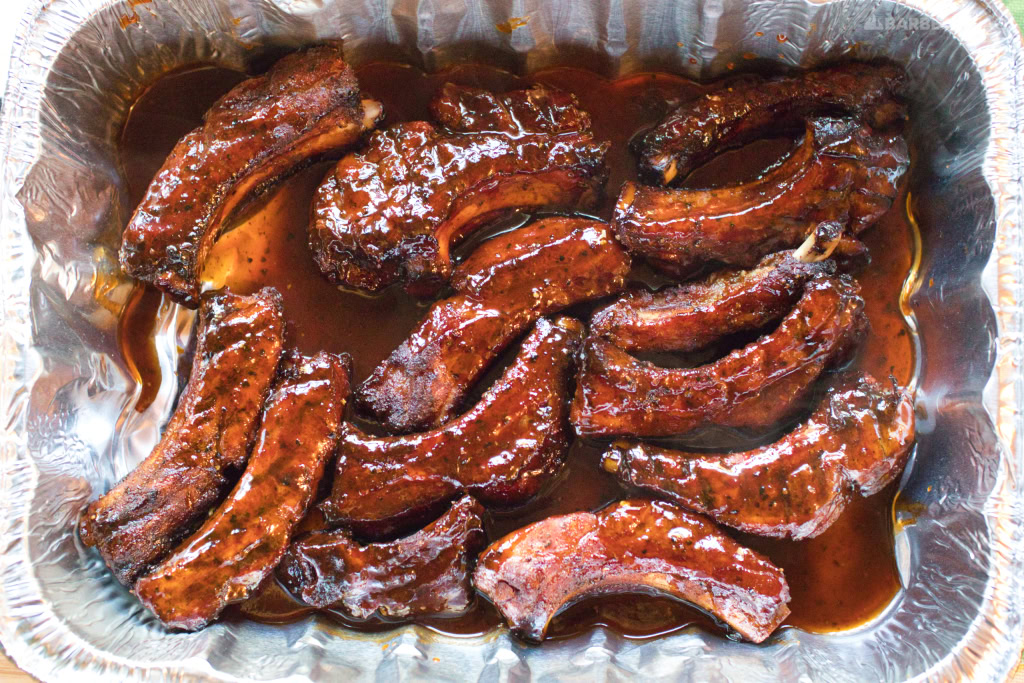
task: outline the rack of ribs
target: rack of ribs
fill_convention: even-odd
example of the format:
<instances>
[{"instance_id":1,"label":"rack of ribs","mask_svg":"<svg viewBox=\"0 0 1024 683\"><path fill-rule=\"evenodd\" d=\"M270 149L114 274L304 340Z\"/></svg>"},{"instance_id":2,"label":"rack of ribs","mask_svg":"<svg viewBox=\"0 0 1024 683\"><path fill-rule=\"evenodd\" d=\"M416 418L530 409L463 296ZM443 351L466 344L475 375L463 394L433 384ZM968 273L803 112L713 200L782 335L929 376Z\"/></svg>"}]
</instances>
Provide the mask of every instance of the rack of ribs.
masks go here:
<instances>
[{"instance_id":1,"label":"rack of ribs","mask_svg":"<svg viewBox=\"0 0 1024 683\"><path fill-rule=\"evenodd\" d=\"M669 369L638 359L606 339L590 335L584 346L582 367L571 409L571 420L578 434L585 436L673 436L711 425L741 428L767 428L795 412L821 373L846 358L868 330L858 286L847 276L816 275L805 285L801 299L775 330L711 363L693 368Z\"/></svg>"},{"instance_id":2,"label":"rack of ribs","mask_svg":"<svg viewBox=\"0 0 1024 683\"><path fill-rule=\"evenodd\" d=\"M194 530L228 490L233 475L245 466L257 426L260 410L269 392L282 352L285 325L279 293L270 287L250 296L227 294L204 297L200 306L196 349L189 381L160 440L152 453L117 485L86 508L79 525L84 544L97 547L113 574L125 585L132 585L137 577L171 552L178 542Z\"/></svg>"},{"instance_id":3,"label":"rack of ribs","mask_svg":"<svg viewBox=\"0 0 1024 683\"><path fill-rule=\"evenodd\" d=\"M413 527L437 514L443 505L461 493L469 493L486 506L515 506L526 502L554 477L564 462L570 441L567 401L575 367L575 357L583 336L583 325L573 318L541 319L524 341L514 361L471 410L441 428L417 434L394 437L373 437L346 423L338 449L338 462L333 491L321 506L328 523L347 526L362 537L379 538Z\"/></svg>"},{"instance_id":4,"label":"rack of ribs","mask_svg":"<svg viewBox=\"0 0 1024 683\"><path fill-rule=\"evenodd\" d=\"M689 277L712 262L750 267L763 255L800 244L817 225L826 221L840 221L850 236L858 235L889 209L899 191L901 180L910 163L905 139L898 133L879 133L853 119L816 118L808 122L802 141L789 157L752 182L710 189L677 189L625 183L613 214L618 238L631 252L644 255L652 264L679 277Z\"/></svg>"},{"instance_id":5,"label":"rack of ribs","mask_svg":"<svg viewBox=\"0 0 1024 683\"><path fill-rule=\"evenodd\" d=\"M839 517L854 490L867 497L883 489L903 470L915 436L913 400L909 392L895 387L888 390L867 375L841 375L834 379L810 418L776 442L750 451L730 453L683 452L650 445L625 442L616 443L603 455L603 468L616 474L622 482L663 496L682 506L707 515L721 523L752 534L798 540L820 535Z\"/></svg>"},{"instance_id":6,"label":"rack of ribs","mask_svg":"<svg viewBox=\"0 0 1024 683\"><path fill-rule=\"evenodd\" d=\"M322 352L313 357L296 356L288 358L263 409L259 435L245 471L227 499L180 548L135 583L134 593L167 627L193 631L204 627L219 615L227 605L245 601L272 572L287 550L292 532L306 512L316 492L328 458L333 454L349 386L351 361L348 356Z\"/></svg>"},{"instance_id":7,"label":"rack of ribs","mask_svg":"<svg viewBox=\"0 0 1024 683\"><path fill-rule=\"evenodd\" d=\"M515 210L550 209L584 209L596 204L606 179L605 156L609 144L594 141L588 114L578 109L572 96L542 86L501 96L447 86L431 107L441 121L456 127L451 129L423 121L398 124L371 136L367 148L346 157L330 172L317 190L310 229L310 246L323 273L334 282L373 292L401 280L415 296L433 296L452 275L451 249L464 237L499 214Z\"/></svg>"},{"instance_id":8,"label":"rack of ribs","mask_svg":"<svg viewBox=\"0 0 1024 683\"><path fill-rule=\"evenodd\" d=\"M661 501L625 500L595 513L581 512L547 518L514 532L490 545L481 556L473 577L475 588L495 605L515 634L529 642L543 641L551 619L563 609L586 598L615 593L649 593L653 591L687 601L717 617L749 641L762 642L788 617L790 593L783 572L766 558L731 539L708 520Z\"/></svg>"},{"instance_id":9,"label":"rack of ribs","mask_svg":"<svg viewBox=\"0 0 1024 683\"><path fill-rule=\"evenodd\" d=\"M658 125L637 140L634 149L638 156L641 176L652 182L667 185L682 180L693 170L724 149L744 143L769 129L809 115L822 114L849 114L875 128L884 128L904 118L904 108L897 101L906 77L904 71L895 65L853 62L776 78L747 77L726 82L675 109Z\"/></svg>"},{"instance_id":10,"label":"rack of ribs","mask_svg":"<svg viewBox=\"0 0 1024 683\"><path fill-rule=\"evenodd\" d=\"M376 616L387 618L408 618L430 615L450 616L464 612L472 603L474 595L470 579L470 566L486 542L482 519L483 507L468 495L453 504L445 514L414 534L390 542L361 545L345 530L315 532L292 544L276 572L281 582L292 594L311 606L340 610L351 618L366 619Z\"/></svg>"},{"instance_id":11,"label":"rack of ribs","mask_svg":"<svg viewBox=\"0 0 1024 683\"><path fill-rule=\"evenodd\" d=\"M185 306L196 307L199 301L201 275L206 256L226 222L242 204L308 162L347 149L377 124L383 113L379 102L362 98L353 71L343 60L339 44L327 44L291 54L278 61L266 74L241 82L216 102L204 117L204 123L179 141L158 172L123 233L119 259L125 274L154 285Z\"/></svg>"},{"instance_id":12,"label":"rack of ribs","mask_svg":"<svg viewBox=\"0 0 1024 683\"><path fill-rule=\"evenodd\" d=\"M454 272L451 283L456 295L436 302L416 329L372 374L356 392L356 406L398 434L437 427L450 420L459 408L466 393L503 350L539 318L581 302L612 294L622 289L631 264L628 256L617 242L607 224L589 219L547 218L483 242Z\"/></svg>"}]
</instances>

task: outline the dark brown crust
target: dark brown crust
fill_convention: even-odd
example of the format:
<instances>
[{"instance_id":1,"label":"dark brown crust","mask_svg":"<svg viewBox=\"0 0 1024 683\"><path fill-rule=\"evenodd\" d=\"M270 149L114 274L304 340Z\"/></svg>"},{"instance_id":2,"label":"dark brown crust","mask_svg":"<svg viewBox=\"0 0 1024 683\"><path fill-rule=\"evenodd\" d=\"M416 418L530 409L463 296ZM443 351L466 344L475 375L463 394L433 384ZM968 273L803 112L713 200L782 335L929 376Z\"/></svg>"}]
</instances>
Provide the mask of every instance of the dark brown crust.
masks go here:
<instances>
[{"instance_id":1,"label":"dark brown crust","mask_svg":"<svg viewBox=\"0 0 1024 683\"><path fill-rule=\"evenodd\" d=\"M584 332L581 323L568 317L551 321L541 318L509 368L470 411L439 429L410 436L373 438L346 424L338 451L338 465L333 492L321 507L329 523L346 525L362 536L378 538L411 528L438 513L440 505L466 491L488 506L520 505L536 494L561 468L570 443L567 400L575 364L575 357Z\"/></svg>"},{"instance_id":2,"label":"dark brown crust","mask_svg":"<svg viewBox=\"0 0 1024 683\"><path fill-rule=\"evenodd\" d=\"M322 352L315 357L290 357L265 405L259 436L245 471L229 497L177 551L136 582L134 591L142 603L170 628L194 631L207 626L227 605L247 600L283 557L295 527L306 512L316 492L327 460L336 446L342 413L349 390L351 360L346 356Z\"/></svg>"},{"instance_id":3,"label":"dark brown crust","mask_svg":"<svg viewBox=\"0 0 1024 683\"><path fill-rule=\"evenodd\" d=\"M574 95L547 85L537 85L531 88L498 94L482 89L446 83L430 105L431 113L435 120L451 131L468 132L500 131L515 134L526 132L557 134L590 130L591 124L589 115L580 109Z\"/></svg>"},{"instance_id":4,"label":"dark brown crust","mask_svg":"<svg viewBox=\"0 0 1024 683\"><path fill-rule=\"evenodd\" d=\"M360 545L344 530L314 533L292 544L277 571L278 578L290 592L311 606L339 610L354 619L383 618L409 618L432 615L452 616L463 612L471 605L474 596L470 578L470 567L487 540L482 523L483 506L466 496L459 500L441 517L413 535L390 542Z\"/></svg>"},{"instance_id":5,"label":"dark brown crust","mask_svg":"<svg viewBox=\"0 0 1024 683\"><path fill-rule=\"evenodd\" d=\"M797 540L820 535L839 517L854 489L866 496L877 493L902 472L914 438L914 403L909 391L898 389L887 390L866 374L837 377L810 418L777 442L750 451L731 453L702 453L678 451L637 443L617 443L604 455L604 466L623 482L664 496L689 509L706 514L719 522L752 534Z\"/></svg>"},{"instance_id":6,"label":"dark brown crust","mask_svg":"<svg viewBox=\"0 0 1024 683\"><path fill-rule=\"evenodd\" d=\"M797 410L817 377L826 369L846 356L866 332L867 323L857 285L847 277L817 276L809 282L795 308L772 333L707 365L685 369L666 369L638 359L604 339L589 337L584 347L582 366L570 417L578 434L585 436L672 436L710 425L744 428L764 428L774 424Z\"/></svg>"},{"instance_id":7,"label":"dark brown crust","mask_svg":"<svg viewBox=\"0 0 1024 683\"><path fill-rule=\"evenodd\" d=\"M518 530L491 545L481 556L473 577L475 588L495 604L516 636L537 643L545 638L548 624L558 611L583 599L613 593L665 593L687 601L718 617L750 641L763 642L788 616L789 588L781 570L759 554L736 543L708 520L661 501L626 500L595 513L583 512L551 517Z\"/></svg>"},{"instance_id":8,"label":"dark brown crust","mask_svg":"<svg viewBox=\"0 0 1024 683\"><path fill-rule=\"evenodd\" d=\"M807 263L796 259L790 251L767 255L752 270L732 269L719 271L700 281L662 289L656 292L638 290L631 292L594 313L590 326L591 334L605 338L625 351L693 351L710 345L735 332L757 330L786 314L801 296L805 284L815 275L835 273L835 263L829 260Z\"/></svg>"},{"instance_id":9,"label":"dark brown crust","mask_svg":"<svg viewBox=\"0 0 1024 683\"><path fill-rule=\"evenodd\" d=\"M619 239L632 252L644 255L655 265L683 278L714 262L750 267L765 254L797 246L821 223L834 220L845 224L850 235L859 234L888 210L899 191L900 182L910 162L905 140L897 133L877 133L855 121L821 118L809 122L802 142L788 158L760 178L749 183L706 190L672 189L625 183L615 209L614 222Z\"/></svg>"},{"instance_id":10,"label":"dark brown crust","mask_svg":"<svg viewBox=\"0 0 1024 683\"><path fill-rule=\"evenodd\" d=\"M269 391L282 351L285 326L279 293L269 287L252 296L224 294L204 298L199 313L197 345L189 381L159 443L145 461L107 493L87 507L80 522L81 538L86 544L96 546L118 581L127 585L170 552L180 540L191 533L226 492L232 475L244 467L256 430L260 409Z\"/></svg>"},{"instance_id":11,"label":"dark brown crust","mask_svg":"<svg viewBox=\"0 0 1024 683\"><path fill-rule=\"evenodd\" d=\"M684 104L668 115L665 120L638 140L634 150L638 153L641 176L652 182L667 184L680 181L696 168L724 149L741 143L786 119L816 114L839 113L850 114L875 127L884 127L903 118L903 108L893 101L899 95L906 75L898 66L860 63L849 63L782 77L766 79L750 76L727 82Z\"/></svg>"},{"instance_id":12,"label":"dark brown crust","mask_svg":"<svg viewBox=\"0 0 1024 683\"><path fill-rule=\"evenodd\" d=\"M410 292L423 297L435 294L451 275L450 249L465 236L501 212L545 208L570 210L590 207L598 200L608 173L604 162L608 144L595 142L589 128L571 128L567 123L583 126L590 119L574 107L555 107L555 97L530 100L549 109L535 113L537 120L546 122L539 131L527 128L510 134L505 121L496 123L501 131L452 132L423 121L403 123L372 135L367 149L344 158L327 176L317 191L310 230L310 246L322 271L334 282L373 291L402 280ZM491 121L493 112L485 110L473 126ZM553 134L545 131L554 128L564 132Z\"/></svg>"},{"instance_id":13,"label":"dark brown crust","mask_svg":"<svg viewBox=\"0 0 1024 683\"><path fill-rule=\"evenodd\" d=\"M356 400L361 412L378 420L395 433L409 433L439 426L453 418L468 390L508 345L539 318L575 304L621 291L630 268L630 258L614 238L607 223L587 219L549 218L501 235L482 244L453 274L452 284L457 295L435 303L411 336L380 364L358 390Z\"/></svg>"},{"instance_id":14,"label":"dark brown crust","mask_svg":"<svg viewBox=\"0 0 1024 683\"><path fill-rule=\"evenodd\" d=\"M123 234L120 257L123 270L130 276L156 286L182 304L193 308L199 304L200 278L204 261L222 226L239 204L315 158L350 147L381 116L380 103L370 101L363 103L353 71L343 60L340 45L330 44L291 54L277 62L268 73L242 82L217 101L204 117L204 123L179 141L151 183Z\"/></svg>"}]
</instances>

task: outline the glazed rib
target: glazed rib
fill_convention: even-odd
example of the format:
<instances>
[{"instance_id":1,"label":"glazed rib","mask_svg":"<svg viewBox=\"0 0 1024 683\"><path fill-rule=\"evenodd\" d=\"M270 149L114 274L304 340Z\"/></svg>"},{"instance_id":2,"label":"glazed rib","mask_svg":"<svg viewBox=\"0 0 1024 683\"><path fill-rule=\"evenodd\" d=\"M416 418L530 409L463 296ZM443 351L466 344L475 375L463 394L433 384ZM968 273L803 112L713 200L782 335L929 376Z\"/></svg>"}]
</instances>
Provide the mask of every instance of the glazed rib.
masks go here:
<instances>
[{"instance_id":1,"label":"glazed rib","mask_svg":"<svg viewBox=\"0 0 1024 683\"><path fill-rule=\"evenodd\" d=\"M608 176L604 163L608 143L596 143L589 129L589 117L578 109L571 97L539 86L523 95L461 97L462 105L435 103L434 109L465 130L451 131L423 121L399 124L372 136L367 149L344 158L327 176L317 191L309 243L322 272L334 282L373 292L401 280L413 295L432 296L451 276L450 251L462 238L501 212L545 208L576 209L594 205ZM522 113L524 106L515 107L515 125L492 110L503 100L522 99L537 110L529 117ZM465 107L477 104L485 109L476 114Z\"/></svg>"},{"instance_id":2,"label":"glazed rib","mask_svg":"<svg viewBox=\"0 0 1024 683\"><path fill-rule=\"evenodd\" d=\"M359 140L365 131L372 129L383 113L379 102L362 99L353 71L343 60L340 45L330 44L291 54L275 64L267 74L241 82L213 105L204 118L204 123L180 140L156 175L123 234L120 257L123 270L132 277L155 285L184 306L198 306L203 263L225 222L240 204L313 159L343 150Z\"/></svg>"},{"instance_id":3,"label":"glazed rib","mask_svg":"<svg viewBox=\"0 0 1024 683\"><path fill-rule=\"evenodd\" d=\"M437 427L454 417L467 391L508 345L539 318L578 303L621 291L629 270L629 258L605 223L588 219L548 218L482 243L454 272L452 280L455 296L436 302L414 332L387 358L359 388L356 399L360 411L377 419L394 432L405 433Z\"/></svg>"},{"instance_id":4,"label":"glazed rib","mask_svg":"<svg viewBox=\"0 0 1024 683\"><path fill-rule=\"evenodd\" d=\"M189 381L159 443L145 461L107 493L88 506L80 523L81 537L86 545L96 546L113 573L123 585L131 585L137 577L168 554L182 538L190 534L226 492L232 476L244 466L256 431L258 414L269 391L281 355L285 326L279 293L269 287L252 296L225 294L204 298L199 313L197 345Z\"/></svg>"},{"instance_id":5,"label":"glazed rib","mask_svg":"<svg viewBox=\"0 0 1024 683\"><path fill-rule=\"evenodd\" d=\"M673 436L711 425L751 428L766 428L791 414L800 404L816 378L848 353L860 340L868 327L857 285L847 277L816 276L805 285L804 293L791 313L785 317L776 330L710 364L688 369L666 369L638 359L606 340L590 336L584 347L582 366L570 417L578 434L585 436Z\"/></svg>"},{"instance_id":6,"label":"glazed rib","mask_svg":"<svg viewBox=\"0 0 1024 683\"><path fill-rule=\"evenodd\" d=\"M446 513L423 529L407 537L385 543L358 544L345 529L314 533L292 544L277 571L278 577L289 591L313 607L336 609L355 619L365 619L375 616L386 618L408 618L431 615L451 616L465 611L472 603L473 591L470 579L470 567L486 540L482 524L483 507L466 495L453 504Z\"/></svg>"},{"instance_id":7,"label":"glazed rib","mask_svg":"<svg viewBox=\"0 0 1024 683\"><path fill-rule=\"evenodd\" d=\"M661 123L638 140L635 150L638 155L641 175L652 182L668 184L682 180L693 170L727 147L740 144L771 127L795 118L813 114L850 114L874 127L882 128L902 118L904 109L894 101L899 94L905 80L905 73L898 66L849 63L782 77L766 79L749 76L741 80L728 82L677 108Z\"/></svg>"},{"instance_id":8,"label":"glazed rib","mask_svg":"<svg viewBox=\"0 0 1024 683\"><path fill-rule=\"evenodd\" d=\"M435 120L449 130L463 132L504 132L517 135L526 132L556 134L586 131L592 126L589 115L578 107L575 96L565 91L542 85L527 89L498 94L482 89L446 83L431 104L431 113Z\"/></svg>"},{"instance_id":9,"label":"glazed rib","mask_svg":"<svg viewBox=\"0 0 1024 683\"><path fill-rule=\"evenodd\" d=\"M856 235L875 222L891 205L897 195L901 179L909 165L908 150L901 134L877 133L855 121L821 118L809 122L803 140L791 155L760 178L749 183L706 190L674 189L626 183L615 208L614 222L619 239L632 253L643 254L655 265L681 277L690 276L711 262L750 267L765 254L796 246L823 221L838 221L846 225L849 234Z\"/></svg>"},{"instance_id":10,"label":"glazed rib","mask_svg":"<svg viewBox=\"0 0 1024 683\"><path fill-rule=\"evenodd\" d=\"M817 536L826 530L841 514L854 490L867 497L881 490L902 471L914 439L914 404L909 392L897 388L886 390L868 375L837 377L810 418L777 442L743 453L691 453L642 444L616 443L603 457L604 468L615 473L621 481L665 497L682 506L706 514L721 523L749 533L796 540Z\"/></svg>"},{"instance_id":11,"label":"glazed rib","mask_svg":"<svg viewBox=\"0 0 1024 683\"><path fill-rule=\"evenodd\" d=\"M246 469L230 496L180 548L135 583L134 593L168 628L198 630L214 620L227 605L246 600L277 565L287 548L293 530L305 513L317 489L326 461L336 446L342 411L349 392L350 358L323 352L312 358L299 356L289 359L264 408L259 436Z\"/></svg>"},{"instance_id":12,"label":"glazed rib","mask_svg":"<svg viewBox=\"0 0 1024 683\"><path fill-rule=\"evenodd\" d=\"M781 570L761 555L736 543L705 519L660 501L626 500L595 513L583 512L548 518L516 531L492 544L481 556L473 577L476 588L496 606L515 635L532 642L544 640L549 622L559 611L586 598L615 593L663 593L691 603L721 619L749 641L763 642L788 616L789 588Z\"/></svg>"},{"instance_id":13,"label":"glazed rib","mask_svg":"<svg viewBox=\"0 0 1024 683\"><path fill-rule=\"evenodd\" d=\"M581 323L568 317L552 321L541 318L525 340L513 363L470 411L437 430L407 436L374 438L347 424L338 448L338 465L333 492L321 507L329 523L346 525L360 535L377 538L410 528L438 513L441 505L465 491L487 506L514 506L528 501L561 469L570 442L567 399L583 331Z\"/></svg>"},{"instance_id":14,"label":"glazed rib","mask_svg":"<svg viewBox=\"0 0 1024 683\"><path fill-rule=\"evenodd\" d=\"M662 289L656 292L636 289L594 313L590 327L591 334L602 337L627 351L693 351L710 345L730 334L759 329L788 312L800 297L807 282L818 274L829 275L835 273L835 262L828 260L802 261L795 252L787 251L765 256L752 270L730 269L716 272L701 281Z\"/></svg>"}]
</instances>

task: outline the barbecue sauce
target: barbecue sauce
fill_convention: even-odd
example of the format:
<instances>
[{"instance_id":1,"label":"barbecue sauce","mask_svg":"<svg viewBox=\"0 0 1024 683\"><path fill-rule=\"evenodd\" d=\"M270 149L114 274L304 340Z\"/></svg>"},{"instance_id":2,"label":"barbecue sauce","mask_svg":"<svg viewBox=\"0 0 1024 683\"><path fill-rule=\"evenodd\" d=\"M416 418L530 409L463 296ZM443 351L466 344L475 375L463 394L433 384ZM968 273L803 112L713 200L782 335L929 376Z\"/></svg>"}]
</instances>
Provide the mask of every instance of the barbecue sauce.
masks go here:
<instances>
[{"instance_id":1,"label":"barbecue sauce","mask_svg":"<svg viewBox=\"0 0 1024 683\"><path fill-rule=\"evenodd\" d=\"M203 275L210 285L246 294L269 284L281 291L289 327L287 344L308 354L320 350L349 352L354 359L357 384L410 333L428 306L394 287L372 296L333 287L320 275L307 245L306 232L314 190L331 164L323 161L295 174L259 201L221 237L210 256ZM636 179L635 160L627 147L631 138L659 120L671 107L700 93L704 87L676 75L642 74L611 81L589 71L572 68L548 70L523 78L492 67L471 64L433 75L396 63L371 63L356 70L362 90L383 102L387 124L429 118L427 106L439 86L448 81L501 91L541 82L572 91L592 118L595 138L610 141L608 193L594 214L608 220L621 183ZM739 540L764 553L785 570L793 594L788 625L819 633L852 628L879 614L900 590L893 535L895 484L869 499L856 496L838 521L820 537L795 543L737 534ZM872 330L852 364L882 379L891 375L903 386L917 381L916 337L903 318L905 281L913 275L917 236L908 217L905 190L890 211L863 236L874 262L859 277ZM234 71L203 66L166 75L142 95L130 113L121 138L121 161L133 202L137 202L177 138L200 123L205 108L245 76ZM548 637L566 638L603 624L633 638L652 637L692 626L716 630L713 619L675 600L632 594L588 600L555 617ZM598 466L604 443L576 440L566 468L548 490L521 510L489 513L486 525L491 541L515 529L551 515L601 507L628 494ZM163 297L140 287L123 315L119 330L121 351L143 387L139 410L161 381L153 350L154 322ZM707 186L751 180L794 148L794 139L787 132L723 154L691 175L686 185ZM226 616L278 623L302 618L314 610L295 601L271 576L256 597ZM437 633L463 636L486 633L501 623L495 608L478 598L476 606L464 617L419 620ZM384 631L396 625L382 619L355 623L343 615L330 613L340 626L367 631ZM776 438L788 425L771 435L735 435L733 447L747 447ZM666 280L639 268L634 279L658 286ZM476 396L501 372L501 362L476 388ZM500 230L522 224L522 218L497 223ZM568 312L585 317L596 304Z\"/></svg>"}]
</instances>

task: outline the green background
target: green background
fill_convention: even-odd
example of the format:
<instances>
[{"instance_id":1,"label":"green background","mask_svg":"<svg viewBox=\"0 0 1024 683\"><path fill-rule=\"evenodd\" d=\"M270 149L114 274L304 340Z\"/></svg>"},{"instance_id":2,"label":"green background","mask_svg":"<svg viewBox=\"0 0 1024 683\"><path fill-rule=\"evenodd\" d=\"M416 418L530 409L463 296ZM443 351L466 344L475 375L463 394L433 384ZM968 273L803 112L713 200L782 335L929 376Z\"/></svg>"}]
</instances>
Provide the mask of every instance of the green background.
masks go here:
<instances>
[{"instance_id":1,"label":"green background","mask_svg":"<svg viewBox=\"0 0 1024 683\"><path fill-rule=\"evenodd\" d=\"M1014 16L1019 26L1021 26L1024 30L1024 0L1005 0L1005 1L1011 12Z\"/></svg>"}]
</instances>

